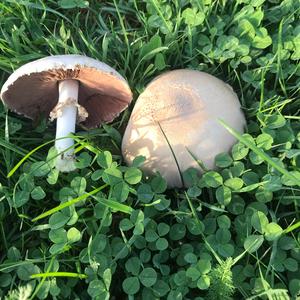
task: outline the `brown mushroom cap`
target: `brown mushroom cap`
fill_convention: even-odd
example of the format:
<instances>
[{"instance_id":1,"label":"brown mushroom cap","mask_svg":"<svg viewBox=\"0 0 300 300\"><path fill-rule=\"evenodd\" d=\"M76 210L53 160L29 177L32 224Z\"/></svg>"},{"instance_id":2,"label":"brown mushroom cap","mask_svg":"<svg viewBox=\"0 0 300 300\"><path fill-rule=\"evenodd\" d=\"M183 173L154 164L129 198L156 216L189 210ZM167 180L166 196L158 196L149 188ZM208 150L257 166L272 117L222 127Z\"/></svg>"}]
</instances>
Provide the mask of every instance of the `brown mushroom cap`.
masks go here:
<instances>
[{"instance_id":1,"label":"brown mushroom cap","mask_svg":"<svg viewBox=\"0 0 300 300\"><path fill-rule=\"evenodd\" d=\"M29 118L34 119L41 115L48 116L57 103L58 97L58 82L67 79L74 79L80 82L79 86L78 103L86 109L89 115L83 124L90 128L95 127L102 123L111 122L122 111L127 107L132 98L132 93L125 79L111 67L104 63L88 57L79 55L58 55L43 58L24 65L18 69L11 75L3 86L1 92L1 97L4 103L12 110Z\"/></svg>"},{"instance_id":2,"label":"brown mushroom cap","mask_svg":"<svg viewBox=\"0 0 300 300\"><path fill-rule=\"evenodd\" d=\"M158 171L167 181L169 187L182 187L184 183L182 182L181 173L191 167L201 170L193 156L202 161L207 169L211 169L215 167L214 159L217 154L229 151L236 140L217 120L222 119L232 127L242 133L245 123L245 119L240 107L239 100L231 87L215 77L203 72L191 70L176 70L164 74L153 80L139 97L133 110L123 138L122 147L123 155L127 163L131 164L134 158L139 155L145 156L146 160L142 167L149 175Z\"/></svg>"}]
</instances>

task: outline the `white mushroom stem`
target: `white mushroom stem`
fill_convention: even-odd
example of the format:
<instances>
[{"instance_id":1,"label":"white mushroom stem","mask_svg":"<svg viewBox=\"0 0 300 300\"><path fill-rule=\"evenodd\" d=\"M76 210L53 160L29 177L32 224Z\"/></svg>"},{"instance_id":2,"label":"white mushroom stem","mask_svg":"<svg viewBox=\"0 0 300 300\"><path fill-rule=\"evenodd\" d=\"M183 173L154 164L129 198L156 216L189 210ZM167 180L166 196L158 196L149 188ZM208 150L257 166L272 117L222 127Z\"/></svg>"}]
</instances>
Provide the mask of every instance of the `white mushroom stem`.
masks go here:
<instances>
[{"instance_id":1,"label":"white mushroom stem","mask_svg":"<svg viewBox=\"0 0 300 300\"><path fill-rule=\"evenodd\" d=\"M55 113L57 118L56 133L56 139L55 146L58 153L60 154L57 158L56 163L56 167L59 171L63 172L67 172L71 171L75 169L74 158L74 140L71 138L66 138L69 134L75 132L76 117L77 115L79 82L76 80L64 80L60 82L58 87L59 91L59 95L58 104L56 107L57 112L53 112Z\"/></svg>"}]
</instances>

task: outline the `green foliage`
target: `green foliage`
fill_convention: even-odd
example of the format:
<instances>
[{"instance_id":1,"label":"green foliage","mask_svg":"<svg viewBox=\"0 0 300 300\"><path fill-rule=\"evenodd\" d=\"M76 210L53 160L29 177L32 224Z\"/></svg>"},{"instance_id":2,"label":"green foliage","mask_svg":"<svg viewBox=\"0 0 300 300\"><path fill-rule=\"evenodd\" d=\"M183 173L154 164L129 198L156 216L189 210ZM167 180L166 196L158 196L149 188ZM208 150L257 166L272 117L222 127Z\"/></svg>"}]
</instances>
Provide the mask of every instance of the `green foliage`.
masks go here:
<instances>
[{"instance_id":1,"label":"green foliage","mask_svg":"<svg viewBox=\"0 0 300 300\"><path fill-rule=\"evenodd\" d=\"M5 1L0 3L0 80L2 84L12 71L22 64L49 54L85 54L114 66L129 82L136 97L154 76L174 68L190 68L210 73L229 83L237 93L247 118L247 133L240 135L227 128L237 138L237 142L228 153L221 153L215 158L217 170L208 170L202 175L191 169L182 175L188 186L187 190L167 190L166 181L158 175L149 178L139 170L145 160L138 156L131 167L126 166L121 158L121 139L132 106L113 123L88 131L77 131L76 142L77 171L67 174L59 174L54 168L55 150L47 148L53 145L54 126L45 119L37 120L33 123L0 107L0 256L0 299L102 299L243 299L297 299L300 294L300 238L299 229L300 183L299 68L300 51L299 0L179 1L156 0L146 1Z\"/></svg>"},{"instance_id":2,"label":"green foliage","mask_svg":"<svg viewBox=\"0 0 300 300\"><path fill-rule=\"evenodd\" d=\"M62 0L58 1L59 6L65 9L80 8L87 8L89 6L89 2L88 1L80 0Z\"/></svg>"}]
</instances>

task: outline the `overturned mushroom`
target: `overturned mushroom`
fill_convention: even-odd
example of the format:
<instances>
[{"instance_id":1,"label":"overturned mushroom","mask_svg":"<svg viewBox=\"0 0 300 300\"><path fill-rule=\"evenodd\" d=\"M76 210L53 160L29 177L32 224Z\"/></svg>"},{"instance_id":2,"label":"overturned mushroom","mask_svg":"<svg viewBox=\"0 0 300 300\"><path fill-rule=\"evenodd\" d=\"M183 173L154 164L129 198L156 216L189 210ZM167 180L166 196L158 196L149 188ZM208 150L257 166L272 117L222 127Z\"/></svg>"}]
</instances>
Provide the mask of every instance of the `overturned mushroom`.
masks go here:
<instances>
[{"instance_id":1,"label":"overturned mushroom","mask_svg":"<svg viewBox=\"0 0 300 300\"><path fill-rule=\"evenodd\" d=\"M104 123L111 122L122 111L127 107L132 98L132 93L125 79L116 71L106 64L91 58L79 55L58 55L44 58L34 61L24 65L15 71L8 79L3 86L1 92L1 98L8 108L31 119L35 119L41 115L48 116L52 119L57 119L56 141L55 145L57 150L60 154L56 161L56 168L64 173L75 169L73 148L74 142L72 138L64 138L75 131L76 116L78 122L82 122L88 128L92 128Z\"/></svg>"},{"instance_id":2,"label":"overturned mushroom","mask_svg":"<svg viewBox=\"0 0 300 300\"><path fill-rule=\"evenodd\" d=\"M219 124L218 119L222 119L232 127L242 133L245 122L238 98L230 86L215 77L203 72L191 70L175 70L164 74L153 80L139 97L132 113L123 138L122 147L123 156L129 165L137 155L142 155L147 157L143 167L147 174L158 172L167 180L169 187L182 187L184 183L181 174L191 166L201 171L196 159L201 160L207 169L214 169L214 159L217 154L228 151L237 140L224 128Z\"/></svg>"}]
</instances>

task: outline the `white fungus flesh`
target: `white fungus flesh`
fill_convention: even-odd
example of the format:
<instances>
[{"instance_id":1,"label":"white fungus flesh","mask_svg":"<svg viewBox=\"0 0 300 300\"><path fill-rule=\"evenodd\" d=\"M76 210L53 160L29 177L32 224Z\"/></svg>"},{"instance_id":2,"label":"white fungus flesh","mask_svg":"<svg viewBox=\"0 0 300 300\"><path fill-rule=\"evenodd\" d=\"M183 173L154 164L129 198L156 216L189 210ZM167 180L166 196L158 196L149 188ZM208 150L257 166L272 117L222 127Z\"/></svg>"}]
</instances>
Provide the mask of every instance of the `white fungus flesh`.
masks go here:
<instances>
[{"instance_id":1,"label":"white fungus flesh","mask_svg":"<svg viewBox=\"0 0 300 300\"><path fill-rule=\"evenodd\" d=\"M58 105L62 105L60 111L56 117L57 121L56 130L56 134L55 147L58 153L63 153L57 157L56 164L57 169L63 172L68 172L72 171L76 168L74 161L74 140L67 136L71 133L75 133L75 128L77 112L78 95L79 83L77 80L64 80L58 83L59 94Z\"/></svg>"},{"instance_id":2,"label":"white fungus flesh","mask_svg":"<svg viewBox=\"0 0 300 300\"><path fill-rule=\"evenodd\" d=\"M245 124L245 120L236 94L230 86L217 78L206 73L192 70L175 70L164 74L154 79L139 97L133 110L123 138L122 150L125 161L130 165L135 157L140 155L145 156L146 160L142 167L146 173L150 175L159 172L167 181L169 187L181 187L185 185L182 178L182 173L192 167L202 171L196 160L200 160L207 169L215 169L215 156L220 153L229 151L237 140L217 121L221 119L233 128L242 133Z\"/></svg>"}]
</instances>

